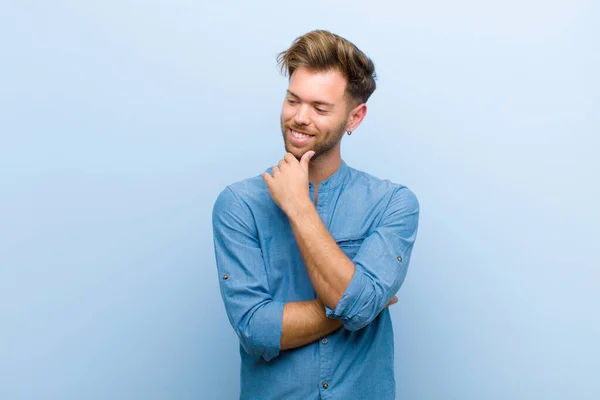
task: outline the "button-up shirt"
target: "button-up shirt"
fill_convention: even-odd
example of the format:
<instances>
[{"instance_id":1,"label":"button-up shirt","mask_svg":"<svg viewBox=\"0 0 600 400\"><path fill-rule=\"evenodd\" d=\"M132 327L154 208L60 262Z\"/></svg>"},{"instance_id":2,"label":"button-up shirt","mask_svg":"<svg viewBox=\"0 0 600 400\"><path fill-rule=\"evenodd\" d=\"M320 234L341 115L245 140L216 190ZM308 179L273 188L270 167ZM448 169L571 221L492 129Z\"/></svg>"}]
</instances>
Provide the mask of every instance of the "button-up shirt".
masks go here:
<instances>
[{"instance_id":1,"label":"button-up shirt","mask_svg":"<svg viewBox=\"0 0 600 400\"><path fill-rule=\"evenodd\" d=\"M340 168L319 186L316 208L320 218L339 247L356 266L353 277L335 310L324 306L326 316L342 321L342 328L308 345L288 350L280 350L283 309L286 302L314 300L316 296L287 217L272 199L261 175L227 186L219 195L213 208L213 225L215 252L221 293L229 320L240 340L241 368L241 399L393 399L395 395L393 329L387 304L398 291L405 278L417 232L419 205L414 193L405 186L382 180L352 168L342 161ZM314 204L315 189L311 183L308 189Z\"/></svg>"}]
</instances>

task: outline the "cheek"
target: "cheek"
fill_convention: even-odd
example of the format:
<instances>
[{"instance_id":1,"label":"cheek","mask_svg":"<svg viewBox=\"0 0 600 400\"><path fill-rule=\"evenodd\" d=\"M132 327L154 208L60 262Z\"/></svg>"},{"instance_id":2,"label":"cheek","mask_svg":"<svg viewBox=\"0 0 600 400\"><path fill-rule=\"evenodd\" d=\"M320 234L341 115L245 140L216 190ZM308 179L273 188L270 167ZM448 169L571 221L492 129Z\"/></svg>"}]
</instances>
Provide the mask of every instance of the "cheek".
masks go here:
<instances>
[{"instance_id":1,"label":"cheek","mask_svg":"<svg viewBox=\"0 0 600 400\"><path fill-rule=\"evenodd\" d=\"M284 104L282 108L281 117L283 121L288 121L293 118L294 114L294 110L286 104Z\"/></svg>"},{"instance_id":2,"label":"cheek","mask_svg":"<svg viewBox=\"0 0 600 400\"><path fill-rule=\"evenodd\" d=\"M315 124L315 125L319 131L324 132L329 132L336 131L339 125L338 119L330 116L329 117L321 116L320 117L314 120Z\"/></svg>"}]
</instances>

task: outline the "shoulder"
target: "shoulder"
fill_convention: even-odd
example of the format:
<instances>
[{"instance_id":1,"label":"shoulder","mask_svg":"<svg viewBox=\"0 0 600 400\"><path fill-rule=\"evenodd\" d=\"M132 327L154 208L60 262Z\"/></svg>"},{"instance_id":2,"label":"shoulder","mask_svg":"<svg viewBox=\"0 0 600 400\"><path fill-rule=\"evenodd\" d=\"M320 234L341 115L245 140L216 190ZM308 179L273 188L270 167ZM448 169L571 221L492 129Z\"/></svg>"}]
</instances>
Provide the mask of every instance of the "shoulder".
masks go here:
<instances>
[{"instance_id":1,"label":"shoulder","mask_svg":"<svg viewBox=\"0 0 600 400\"><path fill-rule=\"evenodd\" d=\"M213 215L234 208L252 209L262 204L267 204L271 198L266 185L261 174L227 185L218 195L213 208Z\"/></svg>"},{"instance_id":2,"label":"shoulder","mask_svg":"<svg viewBox=\"0 0 600 400\"><path fill-rule=\"evenodd\" d=\"M363 171L350 167L348 169L350 174L349 181L349 186L362 192L369 193L378 197L388 199L390 205L395 204L401 204L407 208L417 210L419 209L419 202L417 196L410 188L403 184L394 182L388 179L383 179Z\"/></svg>"}]
</instances>

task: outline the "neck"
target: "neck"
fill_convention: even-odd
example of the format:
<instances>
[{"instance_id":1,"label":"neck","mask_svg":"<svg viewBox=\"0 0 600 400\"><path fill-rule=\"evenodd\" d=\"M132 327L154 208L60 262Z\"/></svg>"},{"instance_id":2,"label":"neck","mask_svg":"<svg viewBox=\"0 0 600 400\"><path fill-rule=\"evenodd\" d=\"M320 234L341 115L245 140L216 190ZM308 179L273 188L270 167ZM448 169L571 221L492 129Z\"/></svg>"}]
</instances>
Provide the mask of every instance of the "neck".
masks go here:
<instances>
[{"instance_id":1,"label":"neck","mask_svg":"<svg viewBox=\"0 0 600 400\"><path fill-rule=\"evenodd\" d=\"M331 154L327 154L325 153L311 159L309 169L309 180L317 187L321 182L326 180L338 170L342 162L341 155L338 148L338 151Z\"/></svg>"}]
</instances>

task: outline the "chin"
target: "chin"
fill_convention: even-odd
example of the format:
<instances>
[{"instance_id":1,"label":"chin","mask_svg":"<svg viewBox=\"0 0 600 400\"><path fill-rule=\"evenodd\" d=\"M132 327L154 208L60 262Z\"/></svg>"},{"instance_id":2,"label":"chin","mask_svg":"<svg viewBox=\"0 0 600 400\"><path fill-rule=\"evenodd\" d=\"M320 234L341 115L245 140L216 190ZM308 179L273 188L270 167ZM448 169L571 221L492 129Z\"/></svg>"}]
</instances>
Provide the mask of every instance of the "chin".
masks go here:
<instances>
[{"instance_id":1,"label":"chin","mask_svg":"<svg viewBox=\"0 0 600 400\"><path fill-rule=\"evenodd\" d=\"M290 146L286 143L285 148L286 152L291 153L296 159L300 160L304 154L308 151L310 151L310 149L303 150L295 148Z\"/></svg>"},{"instance_id":2,"label":"chin","mask_svg":"<svg viewBox=\"0 0 600 400\"><path fill-rule=\"evenodd\" d=\"M286 152L290 153L295 156L299 161L305 152L302 151L297 149L286 147Z\"/></svg>"}]
</instances>

